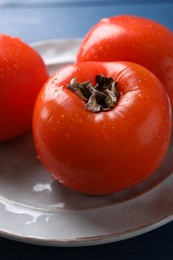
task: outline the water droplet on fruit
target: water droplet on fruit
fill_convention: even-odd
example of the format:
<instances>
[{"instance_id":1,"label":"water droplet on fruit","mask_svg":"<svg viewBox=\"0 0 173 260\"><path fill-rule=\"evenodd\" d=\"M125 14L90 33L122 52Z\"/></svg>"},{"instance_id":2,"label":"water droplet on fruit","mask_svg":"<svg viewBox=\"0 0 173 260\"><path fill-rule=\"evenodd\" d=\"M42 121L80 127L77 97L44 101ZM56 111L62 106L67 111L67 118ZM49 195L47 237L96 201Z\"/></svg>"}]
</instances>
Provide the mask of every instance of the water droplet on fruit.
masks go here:
<instances>
[{"instance_id":1,"label":"water droplet on fruit","mask_svg":"<svg viewBox=\"0 0 173 260\"><path fill-rule=\"evenodd\" d=\"M69 133L66 133L65 136L67 139L71 136L70 135Z\"/></svg>"},{"instance_id":2,"label":"water droplet on fruit","mask_svg":"<svg viewBox=\"0 0 173 260\"><path fill-rule=\"evenodd\" d=\"M166 74L167 73L171 73L173 71L173 67L170 65L168 65L165 69Z\"/></svg>"},{"instance_id":3,"label":"water droplet on fruit","mask_svg":"<svg viewBox=\"0 0 173 260\"><path fill-rule=\"evenodd\" d=\"M37 154L37 159L40 160L41 159L40 155Z\"/></svg>"}]
</instances>

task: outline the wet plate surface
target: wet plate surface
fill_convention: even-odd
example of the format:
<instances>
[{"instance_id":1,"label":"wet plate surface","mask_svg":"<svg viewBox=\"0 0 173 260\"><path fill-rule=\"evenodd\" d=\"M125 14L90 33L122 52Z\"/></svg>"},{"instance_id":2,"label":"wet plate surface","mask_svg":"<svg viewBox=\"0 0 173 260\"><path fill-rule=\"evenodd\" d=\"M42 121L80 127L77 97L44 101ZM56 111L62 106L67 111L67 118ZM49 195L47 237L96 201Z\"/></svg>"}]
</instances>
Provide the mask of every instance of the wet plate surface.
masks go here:
<instances>
[{"instance_id":1,"label":"wet plate surface","mask_svg":"<svg viewBox=\"0 0 173 260\"><path fill-rule=\"evenodd\" d=\"M72 191L62 186L51 177L42 166L37 159L31 133L10 142L0 144L0 235L6 237L17 240L35 244L62 246L78 246L99 244L117 241L135 236L151 230L165 224L173 219L173 162L172 158L173 150L173 140L172 140L164 161L157 171L149 178L140 184L121 192L109 196L99 197L85 196ZM65 40L53 40L42 42L38 42L33 45L42 55L51 73L64 65L75 61L75 55L80 43L80 39L69 39Z\"/></svg>"}]
</instances>

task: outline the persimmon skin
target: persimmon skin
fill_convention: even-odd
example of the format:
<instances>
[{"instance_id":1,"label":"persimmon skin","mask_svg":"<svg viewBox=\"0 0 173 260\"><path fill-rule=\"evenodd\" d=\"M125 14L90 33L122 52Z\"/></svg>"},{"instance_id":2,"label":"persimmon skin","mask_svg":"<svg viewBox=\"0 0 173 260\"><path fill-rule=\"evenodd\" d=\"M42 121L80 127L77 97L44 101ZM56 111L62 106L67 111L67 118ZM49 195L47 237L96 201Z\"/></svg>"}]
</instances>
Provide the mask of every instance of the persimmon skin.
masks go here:
<instances>
[{"instance_id":1,"label":"persimmon skin","mask_svg":"<svg viewBox=\"0 0 173 260\"><path fill-rule=\"evenodd\" d=\"M32 122L33 110L36 98L40 90L44 84L47 80L49 76L47 69L40 55L30 46L24 42L19 38L13 37L8 35L0 34L0 141L6 141L18 137L32 130Z\"/></svg>"},{"instance_id":2,"label":"persimmon skin","mask_svg":"<svg viewBox=\"0 0 173 260\"><path fill-rule=\"evenodd\" d=\"M84 62L67 66L56 72L43 87L37 98L34 110L33 125L33 133L35 146L38 156L45 167L52 175L56 179L64 185L74 190L85 194L96 195L104 195L116 192L132 186L144 180L154 172L163 160L165 154L169 144L171 132L171 108L168 96L160 80L153 74L145 68L137 64L128 62L114 62L110 63L94 62ZM83 82L89 80L94 84L96 75L100 74L104 75L107 77L111 77L118 82L118 88L121 93L121 96L115 106L110 110L97 113L90 112L84 108L84 101L80 98L67 87L72 78L76 78L78 82Z\"/></svg>"},{"instance_id":3,"label":"persimmon skin","mask_svg":"<svg viewBox=\"0 0 173 260\"><path fill-rule=\"evenodd\" d=\"M77 54L77 62L90 61L128 61L137 63L145 67L154 73L162 82L170 98L172 109L173 107L173 33L167 28L158 22L142 17L127 15L114 16L116 17L105 18L101 20L94 26L89 31L84 38Z\"/></svg>"}]
</instances>

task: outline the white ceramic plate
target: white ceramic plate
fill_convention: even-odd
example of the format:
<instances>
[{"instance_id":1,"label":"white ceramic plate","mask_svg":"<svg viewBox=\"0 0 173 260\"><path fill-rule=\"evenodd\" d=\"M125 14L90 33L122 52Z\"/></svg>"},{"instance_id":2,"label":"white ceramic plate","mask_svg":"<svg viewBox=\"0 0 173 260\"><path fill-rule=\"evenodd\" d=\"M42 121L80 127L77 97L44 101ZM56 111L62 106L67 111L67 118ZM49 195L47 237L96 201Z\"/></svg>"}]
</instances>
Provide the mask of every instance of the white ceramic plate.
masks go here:
<instances>
[{"instance_id":1,"label":"white ceramic plate","mask_svg":"<svg viewBox=\"0 0 173 260\"><path fill-rule=\"evenodd\" d=\"M173 152L173 139L166 156L160 168L148 179L142 183L124 191L110 196L100 197L85 196L74 192L62 186L52 178L40 164L37 159L33 144L32 135L28 134L18 139L5 143L0 143L0 235L6 237L17 240L35 244L62 246L76 246L91 245L111 242L129 238L151 230L173 220L173 162L172 158ZM32 45L43 57L51 73L60 67L75 61L75 55L80 43L80 39L70 39L66 40L53 40L42 42L38 42Z\"/></svg>"}]
</instances>

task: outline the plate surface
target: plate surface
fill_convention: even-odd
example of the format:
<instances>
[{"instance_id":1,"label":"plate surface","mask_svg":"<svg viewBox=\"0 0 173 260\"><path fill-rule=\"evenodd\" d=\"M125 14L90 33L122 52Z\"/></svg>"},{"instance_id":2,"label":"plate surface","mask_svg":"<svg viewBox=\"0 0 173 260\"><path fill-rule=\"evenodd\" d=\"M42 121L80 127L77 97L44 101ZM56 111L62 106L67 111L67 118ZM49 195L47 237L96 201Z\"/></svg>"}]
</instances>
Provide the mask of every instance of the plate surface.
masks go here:
<instances>
[{"instance_id":1,"label":"plate surface","mask_svg":"<svg viewBox=\"0 0 173 260\"><path fill-rule=\"evenodd\" d=\"M173 150L173 137L165 158L158 170L149 178L140 184L126 190L110 196L96 197L82 195L74 192L62 186L51 177L42 166L37 159L31 133L10 142L0 144L0 234L1 236L29 243L56 246L77 246L92 245L117 241L135 236L151 230L169 222L173 219L173 162L172 158ZM51 73L66 64L74 62L76 53L80 43L80 39L62 39L34 43L32 46L41 54Z\"/></svg>"}]
</instances>

